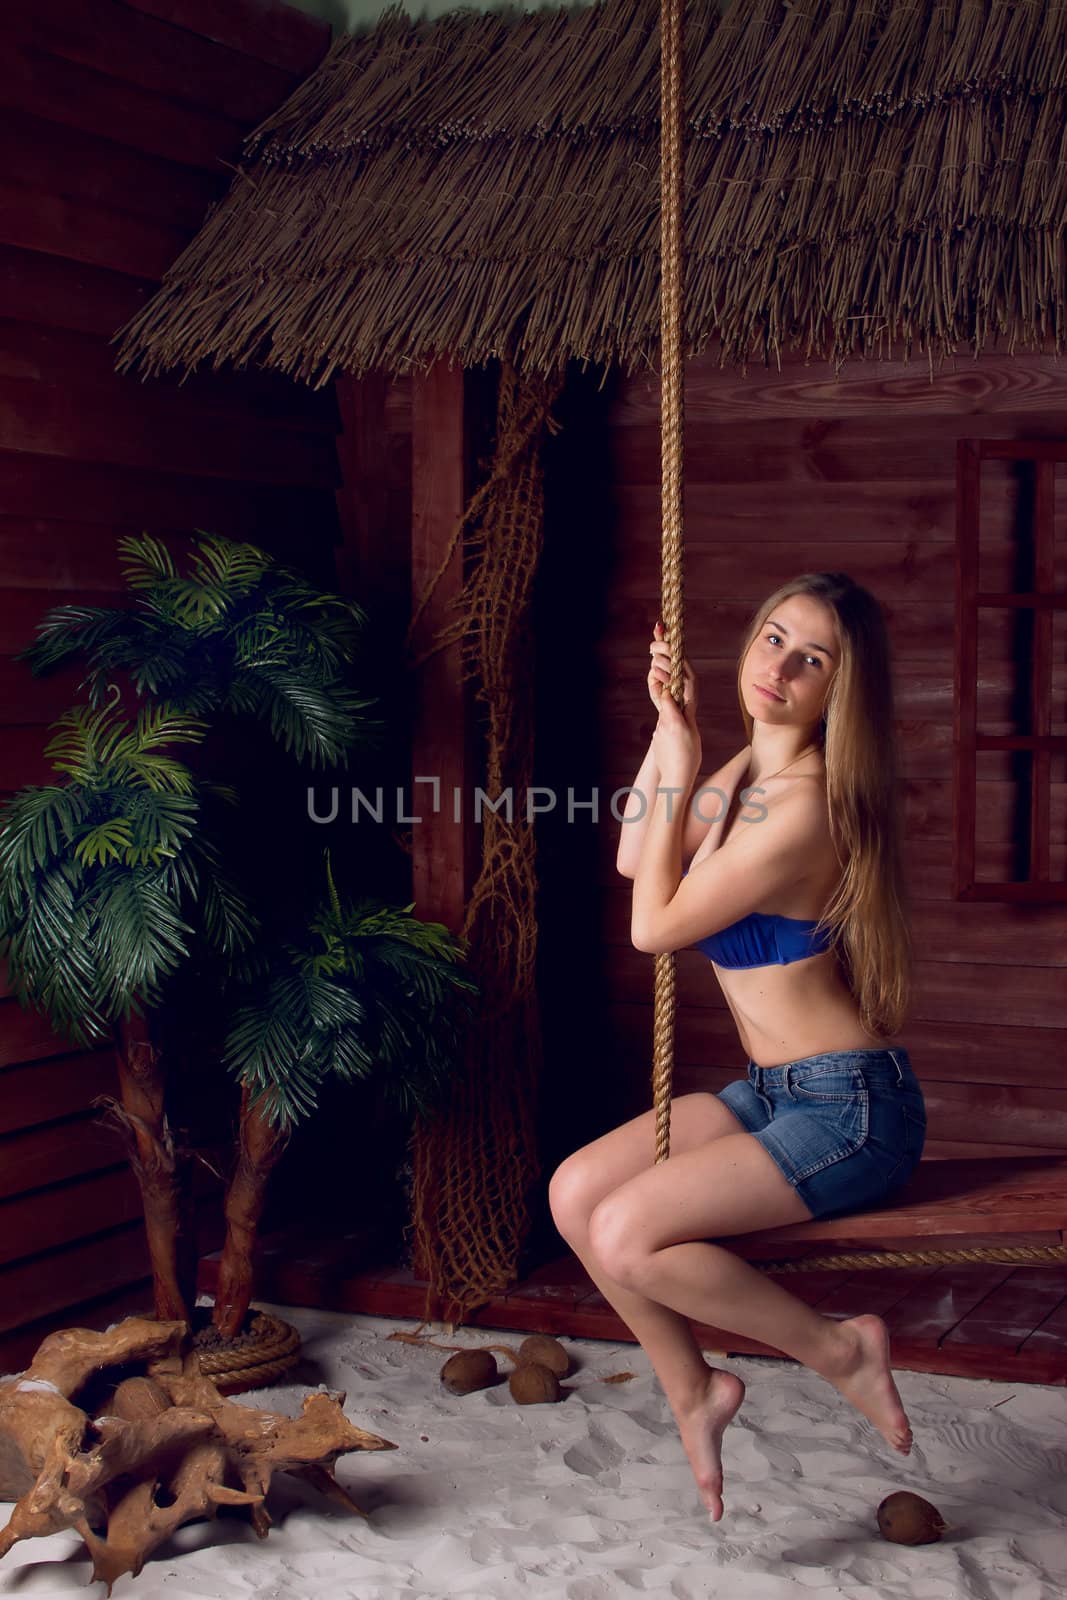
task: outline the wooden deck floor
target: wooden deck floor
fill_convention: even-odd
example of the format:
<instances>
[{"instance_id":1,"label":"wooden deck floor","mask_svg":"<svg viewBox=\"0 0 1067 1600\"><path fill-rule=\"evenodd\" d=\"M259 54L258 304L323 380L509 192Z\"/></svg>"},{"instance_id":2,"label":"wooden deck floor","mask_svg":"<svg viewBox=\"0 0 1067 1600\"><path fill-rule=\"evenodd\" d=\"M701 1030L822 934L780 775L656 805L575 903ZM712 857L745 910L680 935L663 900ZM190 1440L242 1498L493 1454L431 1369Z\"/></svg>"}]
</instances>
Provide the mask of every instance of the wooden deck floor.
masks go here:
<instances>
[{"instance_id":1,"label":"wooden deck floor","mask_svg":"<svg viewBox=\"0 0 1067 1600\"><path fill-rule=\"evenodd\" d=\"M885 1318L892 1338L893 1364L898 1369L1026 1383L1067 1384L1067 1272L1060 1266L953 1265L789 1274L788 1289L826 1314L842 1318L873 1311ZM426 1285L404 1267L385 1263L369 1266L366 1238L312 1239L291 1232L262 1242L256 1294L271 1302L393 1317L423 1317ZM633 1338L572 1256L546 1263L469 1319L472 1325L627 1342ZM712 1327L697 1326L697 1338L707 1352L780 1356L777 1350ZM201 1262L201 1290L214 1292L218 1254Z\"/></svg>"}]
</instances>

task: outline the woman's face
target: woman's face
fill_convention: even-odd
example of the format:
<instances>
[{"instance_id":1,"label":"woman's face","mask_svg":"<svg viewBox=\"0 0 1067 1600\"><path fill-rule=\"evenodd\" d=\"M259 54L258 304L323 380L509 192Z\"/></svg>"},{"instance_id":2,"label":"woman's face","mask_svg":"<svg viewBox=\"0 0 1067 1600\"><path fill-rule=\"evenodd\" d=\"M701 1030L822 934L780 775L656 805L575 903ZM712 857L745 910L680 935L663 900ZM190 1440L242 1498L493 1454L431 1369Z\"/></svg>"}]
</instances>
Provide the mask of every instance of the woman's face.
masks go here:
<instances>
[{"instance_id":1,"label":"woman's face","mask_svg":"<svg viewBox=\"0 0 1067 1600\"><path fill-rule=\"evenodd\" d=\"M745 706L756 720L786 726L813 724L819 720L832 679L840 664L840 649L834 614L824 603L809 595L797 594L775 603L749 650L742 665L741 684ZM760 690L769 687L778 698L771 698Z\"/></svg>"}]
</instances>

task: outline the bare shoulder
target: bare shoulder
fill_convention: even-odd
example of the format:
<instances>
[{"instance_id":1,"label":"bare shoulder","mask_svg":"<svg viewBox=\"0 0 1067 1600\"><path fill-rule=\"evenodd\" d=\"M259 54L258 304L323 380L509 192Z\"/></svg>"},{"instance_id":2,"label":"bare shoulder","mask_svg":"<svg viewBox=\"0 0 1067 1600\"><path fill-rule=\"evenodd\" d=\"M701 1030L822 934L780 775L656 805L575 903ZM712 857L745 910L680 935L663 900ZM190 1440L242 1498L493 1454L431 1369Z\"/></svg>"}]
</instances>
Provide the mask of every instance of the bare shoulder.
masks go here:
<instances>
[{"instance_id":1,"label":"bare shoulder","mask_svg":"<svg viewBox=\"0 0 1067 1600\"><path fill-rule=\"evenodd\" d=\"M781 833L805 862L804 878L809 882L820 882L837 874L838 865L831 832L829 809L824 774L818 773L794 778L776 801L768 796L771 817L777 812Z\"/></svg>"},{"instance_id":2,"label":"bare shoulder","mask_svg":"<svg viewBox=\"0 0 1067 1600\"><path fill-rule=\"evenodd\" d=\"M743 774L750 760L751 754L751 747L747 745L725 761L713 772L703 775L701 780L704 786L709 787L729 788L735 784Z\"/></svg>"},{"instance_id":3,"label":"bare shoulder","mask_svg":"<svg viewBox=\"0 0 1067 1600\"><path fill-rule=\"evenodd\" d=\"M831 842L828 807L823 773L774 779L743 793L745 798L737 826L728 842L742 848L744 839L754 848L757 834L764 844L776 849L784 841L793 849L804 851L808 856L812 874L816 875L823 870L825 853ZM765 827L741 827L741 823L763 823Z\"/></svg>"}]
</instances>

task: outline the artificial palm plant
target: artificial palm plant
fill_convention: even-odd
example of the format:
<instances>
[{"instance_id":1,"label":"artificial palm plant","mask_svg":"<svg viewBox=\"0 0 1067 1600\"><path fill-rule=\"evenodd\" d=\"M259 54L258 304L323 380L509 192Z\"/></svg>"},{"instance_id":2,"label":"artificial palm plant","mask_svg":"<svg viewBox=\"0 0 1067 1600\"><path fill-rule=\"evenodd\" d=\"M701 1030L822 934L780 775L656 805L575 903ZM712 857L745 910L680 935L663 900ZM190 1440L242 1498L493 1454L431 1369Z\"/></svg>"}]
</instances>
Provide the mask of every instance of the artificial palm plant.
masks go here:
<instances>
[{"instance_id":1,"label":"artificial palm plant","mask_svg":"<svg viewBox=\"0 0 1067 1600\"><path fill-rule=\"evenodd\" d=\"M60 719L46 751L61 782L23 789L10 800L0 825L0 939L15 997L46 1012L56 1029L84 1046L115 1037L121 1100L111 1108L125 1135L141 1191L159 1317L187 1319L196 1276L184 1178L166 1116L163 1071L147 1030L145 1013L159 1007L167 984L198 936L223 959L234 960L252 939L257 923L238 887L227 877L211 836L210 805L235 798L232 789L199 780L167 747L201 742L207 726L166 704L142 707L133 727L113 708L74 707Z\"/></svg>"},{"instance_id":2,"label":"artificial palm plant","mask_svg":"<svg viewBox=\"0 0 1067 1600\"><path fill-rule=\"evenodd\" d=\"M413 905L401 908L339 896L326 856L327 894L299 939L281 941L243 966L254 971L232 1010L225 1059L242 1083L242 1107L239 1160L226 1199L227 1231L220 1264L213 1322L223 1338L237 1335L250 1305L253 1250L269 1175L295 1124L315 1109L319 1087L329 1075L350 1083L375 1077L402 1112L429 1113L457 1057L458 1031L468 1014L464 1000L477 987L459 964L461 949L445 927L412 917Z\"/></svg>"},{"instance_id":3,"label":"artificial palm plant","mask_svg":"<svg viewBox=\"0 0 1067 1600\"><path fill-rule=\"evenodd\" d=\"M251 1248L268 1177L297 1117L312 1109L314 1084L328 1073L353 1079L385 1066L387 1088L418 1103L446 1067L452 1032L445 996L470 986L458 968L461 951L445 929L385 906L343 904L331 880L328 906L292 925L292 908L269 904L270 876L254 871L245 885L224 870L220 807L239 798L233 786L200 779L164 746L201 742L220 721L259 722L289 755L312 766L340 765L378 729L349 680L364 616L357 604L322 592L254 546L201 534L183 572L164 544L148 535L119 542L134 605L128 609L71 605L50 611L24 657L38 674L79 658L90 703L63 717L49 749L62 782L19 792L0 817L0 948L6 948L13 990L22 1002L44 1008L58 1028L84 1044L115 1033L120 1073L120 1117L144 1196L158 1316L191 1319L196 1257L183 1219L187 1196L166 1113L166 1077L154 1022L165 1016L169 981L192 960L217 981L226 1006L237 1006L225 1051L243 1086L238 1156L226 1201L225 1295L217 1299L215 1321L235 1333L251 1294ZM143 702L133 725L122 717L117 677Z\"/></svg>"},{"instance_id":4,"label":"artificial palm plant","mask_svg":"<svg viewBox=\"0 0 1067 1600\"><path fill-rule=\"evenodd\" d=\"M187 715L201 717L229 713L261 720L286 751L316 767L343 763L356 742L364 742L377 726L365 713L372 701L357 694L347 680L366 615L356 602L324 592L253 545L198 532L184 573L165 544L147 534L118 541L124 576L136 604L130 608L66 605L51 609L39 628L37 639L22 655L36 675L52 671L73 658L86 662L85 686L92 706L101 704L117 674L127 677L138 696L164 701Z\"/></svg>"}]
</instances>

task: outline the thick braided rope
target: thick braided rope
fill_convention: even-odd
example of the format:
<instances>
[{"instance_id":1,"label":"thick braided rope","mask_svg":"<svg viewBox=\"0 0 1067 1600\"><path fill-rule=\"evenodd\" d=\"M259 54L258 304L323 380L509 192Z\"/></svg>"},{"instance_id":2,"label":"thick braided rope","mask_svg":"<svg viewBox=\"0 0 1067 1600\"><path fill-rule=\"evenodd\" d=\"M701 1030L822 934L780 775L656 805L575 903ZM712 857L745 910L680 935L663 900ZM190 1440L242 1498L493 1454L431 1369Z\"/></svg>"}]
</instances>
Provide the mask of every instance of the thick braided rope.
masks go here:
<instances>
[{"instance_id":1,"label":"thick braided rope","mask_svg":"<svg viewBox=\"0 0 1067 1600\"><path fill-rule=\"evenodd\" d=\"M843 1253L831 1255L803 1257L795 1260L755 1261L748 1263L764 1273L791 1273L816 1270L834 1271L927 1265L934 1266L957 1264L1045 1264L1067 1263L1067 1245L1037 1245L961 1247L944 1249L894 1250Z\"/></svg>"},{"instance_id":2,"label":"thick braided rope","mask_svg":"<svg viewBox=\"0 0 1067 1600\"><path fill-rule=\"evenodd\" d=\"M199 1348L197 1352L201 1373L214 1381L221 1392L232 1393L248 1388L264 1386L283 1376L300 1358L301 1336L295 1328L265 1312L259 1312L253 1318L250 1330L231 1348Z\"/></svg>"},{"instance_id":3,"label":"thick braided rope","mask_svg":"<svg viewBox=\"0 0 1067 1600\"><path fill-rule=\"evenodd\" d=\"M684 373L682 352L684 291L683 270L683 184L684 172L682 35L684 0L661 0L661 366L662 543L661 562L662 615L666 636L672 644L672 665L669 691L680 706L684 698L683 660L685 655L682 586ZM653 1093L656 1129L656 1163L669 1157L671 1083L673 1067L676 973L674 952L656 955L653 1037Z\"/></svg>"}]
</instances>

